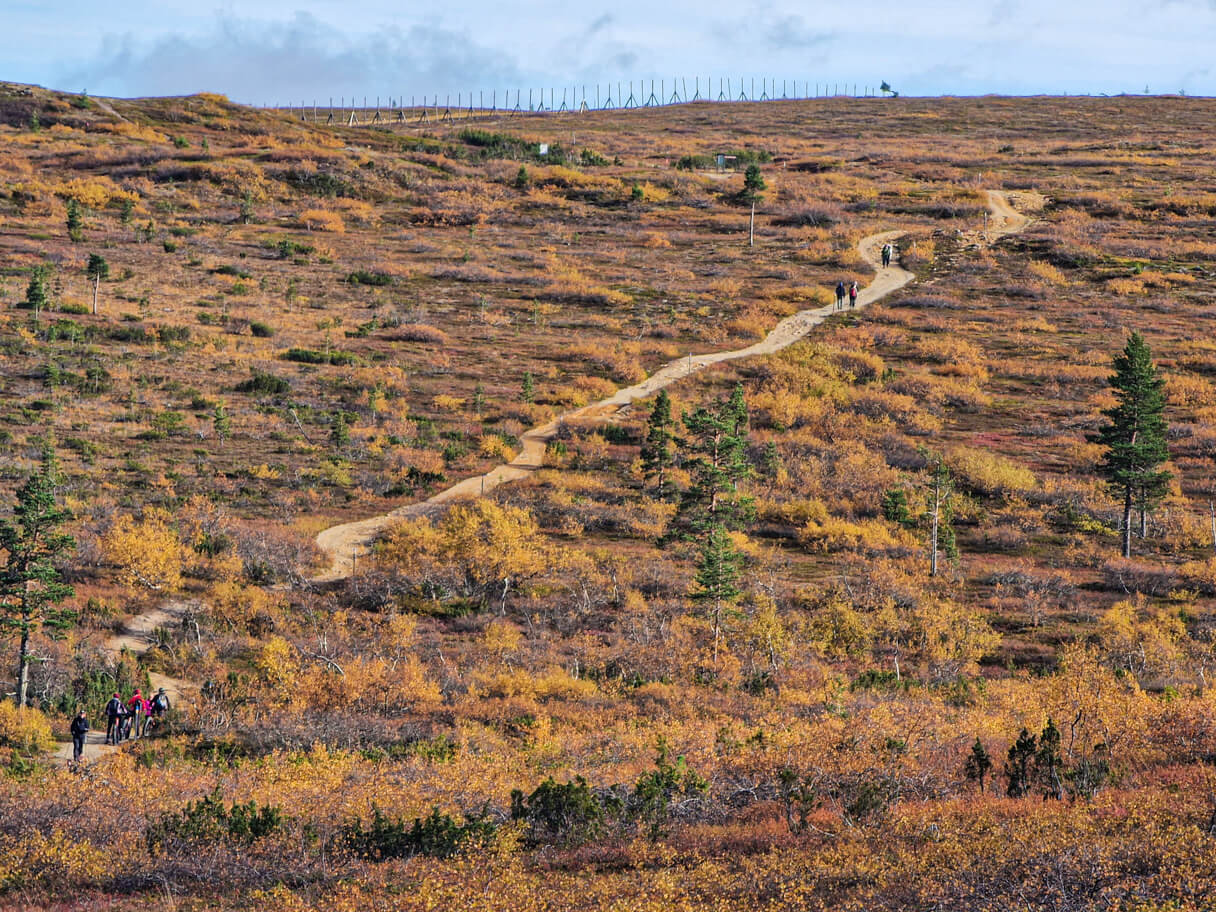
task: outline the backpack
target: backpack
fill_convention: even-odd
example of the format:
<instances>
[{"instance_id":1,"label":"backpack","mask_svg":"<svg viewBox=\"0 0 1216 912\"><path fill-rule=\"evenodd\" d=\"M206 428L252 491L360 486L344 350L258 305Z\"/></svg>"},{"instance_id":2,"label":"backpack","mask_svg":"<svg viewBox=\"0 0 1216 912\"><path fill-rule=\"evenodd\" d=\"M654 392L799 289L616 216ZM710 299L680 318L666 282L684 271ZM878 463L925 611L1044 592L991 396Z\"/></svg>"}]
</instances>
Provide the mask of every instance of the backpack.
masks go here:
<instances>
[{"instance_id":1,"label":"backpack","mask_svg":"<svg viewBox=\"0 0 1216 912\"><path fill-rule=\"evenodd\" d=\"M154 698L152 702L152 708L158 712L162 712L168 710L168 703L167 694L159 693Z\"/></svg>"},{"instance_id":2,"label":"backpack","mask_svg":"<svg viewBox=\"0 0 1216 912\"><path fill-rule=\"evenodd\" d=\"M123 707L122 701L117 698L111 698L109 702L106 704L105 713L108 716L118 716L122 714L121 712Z\"/></svg>"}]
</instances>

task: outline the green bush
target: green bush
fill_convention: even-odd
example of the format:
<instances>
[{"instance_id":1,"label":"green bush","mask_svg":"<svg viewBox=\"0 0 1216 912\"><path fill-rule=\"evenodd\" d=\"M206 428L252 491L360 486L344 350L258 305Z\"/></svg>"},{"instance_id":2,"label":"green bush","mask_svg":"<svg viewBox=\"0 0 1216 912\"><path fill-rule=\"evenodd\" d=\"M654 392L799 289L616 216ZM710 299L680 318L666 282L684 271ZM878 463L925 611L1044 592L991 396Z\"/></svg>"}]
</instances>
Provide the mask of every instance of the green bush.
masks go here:
<instances>
[{"instance_id":1,"label":"green bush","mask_svg":"<svg viewBox=\"0 0 1216 912\"><path fill-rule=\"evenodd\" d=\"M301 363L314 364L349 365L357 363L357 356L352 353L339 350L330 350L324 351L301 348L291 348L282 356L286 360Z\"/></svg>"},{"instance_id":2,"label":"green bush","mask_svg":"<svg viewBox=\"0 0 1216 912\"><path fill-rule=\"evenodd\" d=\"M393 280L392 276L382 273L359 270L353 272L348 275L346 281L350 284L359 284L371 286L387 286L393 284Z\"/></svg>"},{"instance_id":3,"label":"green bush","mask_svg":"<svg viewBox=\"0 0 1216 912\"><path fill-rule=\"evenodd\" d=\"M291 239L280 239L274 246L281 258L287 259L299 256L304 257L312 254L315 250L314 245L304 242Z\"/></svg>"},{"instance_id":4,"label":"green bush","mask_svg":"<svg viewBox=\"0 0 1216 912\"><path fill-rule=\"evenodd\" d=\"M344 826L338 840L341 846L359 857L371 860L382 860L392 858L408 858L418 855L445 857L453 855L466 844L484 842L494 835L495 825L484 818L471 818L459 824L450 816L435 809L426 818L415 818L408 827L404 820L390 818L374 806L369 827L365 829L361 820L355 820Z\"/></svg>"},{"instance_id":5,"label":"green bush","mask_svg":"<svg viewBox=\"0 0 1216 912\"><path fill-rule=\"evenodd\" d=\"M610 164L608 159L592 150L584 148L580 154L579 161L582 166L606 166Z\"/></svg>"},{"instance_id":6,"label":"green bush","mask_svg":"<svg viewBox=\"0 0 1216 912\"><path fill-rule=\"evenodd\" d=\"M257 321L251 321L249 325L250 331L253 336L260 338L269 338L274 336L275 330L267 324Z\"/></svg>"},{"instance_id":7,"label":"green bush","mask_svg":"<svg viewBox=\"0 0 1216 912\"><path fill-rule=\"evenodd\" d=\"M632 815L646 826L649 837L654 840L663 835L669 814L671 801L678 794L693 795L708 791L708 782L688 767L683 756L678 756L672 763L668 746L665 739L659 739L654 769L641 775L635 783L631 803Z\"/></svg>"},{"instance_id":8,"label":"green bush","mask_svg":"<svg viewBox=\"0 0 1216 912\"><path fill-rule=\"evenodd\" d=\"M241 392L280 396L290 393L291 386L288 380L253 368L251 377L236 386L236 391Z\"/></svg>"},{"instance_id":9,"label":"green bush","mask_svg":"<svg viewBox=\"0 0 1216 912\"><path fill-rule=\"evenodd\" d=\"M283 829L284 818L279 808L269 805L259 807L255 802L225 806L218 787L215 792L195 802L189 802L179 811L165 813L144 832L150 852L156 853L175 842L200 843L226 841L246 846Z\"/></svg>"},{"instance_id":10,"label":"green bush","mask_svg":"<svg viewBox=\"0 0 1216 912\"><path fill-rule=\"evenodd\" d=\"M348 197L353 195L352 187L348 182L330 173L318 171L312 172L292 169L283 176L284 182L295 188L313 195L323 197Z\"/></svg>"},{"instance_id":11,"label":"green bush","mask_svg":"<svg viewBox=\"0 0 1216 912\"><path fill-rule=\"evenodd\" d=\"M609 800L610 808L593 792L584 778L579 776L573 780L560 785L551 777L542 782L528 797L519 789L513 790L511 798L511 818L517 820L526 821L529 827L529 840L534 844L556 843L571 844L588 841L597 835L605 818L606 810L617 811L620 807L620 800Z\"/></svg>"},{"instance_id":12,"label":"green bush","mask_svg":"<svg viewBox=\"0 0 1216 912\"><path fill-rule=\"evenodd\" d=\"M162 326L157 328L157 336L162 343L171 343L175 342L182 343L189 341L190 335L190 328L186 326Z\"/></svg>"},{"instance_id":13,"label":"green bush","mask_svg":"<svg viewBox=\"0 0 1216 912\"><path fill-rule=\"evenodd\" d=\"M84 328L74 320L66 319L59 319L46 328L46 337L47 341L63 340L73 342L79 342L84 336Z\"/></svg>"},{"instance_id":14,"label":"green bush","mask_svg":"<svg viewBox=\"0 0 1216 912\"><path fill-rule=\"evenodd\" d=\"M107 335L112 341L142 344L149 344L152 340L152 336L143 325L129 325L112 327L107 330Z\"/></svg>"}]
</instances>

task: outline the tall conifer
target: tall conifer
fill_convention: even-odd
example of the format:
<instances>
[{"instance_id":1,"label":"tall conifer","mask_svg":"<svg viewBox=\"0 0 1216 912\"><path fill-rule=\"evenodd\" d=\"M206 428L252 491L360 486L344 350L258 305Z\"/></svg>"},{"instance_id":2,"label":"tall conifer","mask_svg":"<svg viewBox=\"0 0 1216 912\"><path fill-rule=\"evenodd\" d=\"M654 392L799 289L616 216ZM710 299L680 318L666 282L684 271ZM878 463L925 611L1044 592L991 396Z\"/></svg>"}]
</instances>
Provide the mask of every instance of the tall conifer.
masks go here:
<instances>
[{"instance_id":1,"label":"tall conifer","mask_svg":"<svg viewBox=\"0 0 1216 912\"><path fill-rule=\"evenodd\" d=\"M670 398L665 390L661 390L656 397L647 426L646 434L641 450L640 456L645 477L655 482L657 497L662 498L666 496L670 482L667 470L674 464L675 453L674 446L675 439Z\"/></svg>"},{"instance_id":2,"label":"tall conifer","mask_svg":"<svg viewBox=\"0 0 1216 912\"><path fill-rule=\"evenodd\" d=\"M19 706L27 703L32 636L40 629L59 631L71 626L76 620L76 611L58 607L60 603L74 594L73 586L65 582L57 564L61 556L75 550L74 538L58 530L70 517L68 511L58 505L55 496L59 475L53 454L49 451L44 454L40 468L32 474L18 492L13 518L0 521L0 550L5 556L0 569L0 634L18 639L18 667L16 701Z\"/></svg>"},{"instance_id":3,"label":"tall conifer","mask_svg":"<svg viewBox=\"0 0 1216 912\"><path fill-rule=\"evenodd\" d=\"M1107 481L1112 493L1122 501L1123 557L1131 557L1132 509L1140 508L1142 535L1144 531L1144 517L1166 494L1171 474L1159 468L1167 459L1164 380L1153 361L1148 345L1139 333L1133 332L1122 352L1113 358L1114 373L1109 380L1118 403L1103 413L1109 420L1092 439L1107 448L1098 470Z\"/></svg>"}]
</instances>

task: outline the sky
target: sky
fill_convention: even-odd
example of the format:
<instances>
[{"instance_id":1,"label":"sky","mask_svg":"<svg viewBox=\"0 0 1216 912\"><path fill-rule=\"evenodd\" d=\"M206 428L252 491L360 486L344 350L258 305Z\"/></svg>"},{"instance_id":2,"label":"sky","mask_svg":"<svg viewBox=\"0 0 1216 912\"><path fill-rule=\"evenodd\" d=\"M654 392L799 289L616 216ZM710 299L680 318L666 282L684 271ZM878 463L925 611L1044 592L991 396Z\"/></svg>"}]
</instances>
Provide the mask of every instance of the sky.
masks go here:
<instances>
[{"instance_id":1,"label":"sky","mask_svg":"<svg viewBox=\"0 0 1216 912\"><path fill-rule=\"evenodd\" d=\"M5 34L0 79L101 96L178 95L210 90L250 104L326 103L329 98L457 98L457 94L502 92L568 86L603 86L664 79L670 97L672 80L711 79L715 98L720 80L732 79L736 91L766 78L796 84L878 86L883 80L905 95L1176 93L1216 95L1216 0L897 0L885 3L816 3L792 0L664 0L583 0L448 0L442 4L400 0L262 0L214 5L182 0L1 0Z\"/></svg>"}]
</instances>

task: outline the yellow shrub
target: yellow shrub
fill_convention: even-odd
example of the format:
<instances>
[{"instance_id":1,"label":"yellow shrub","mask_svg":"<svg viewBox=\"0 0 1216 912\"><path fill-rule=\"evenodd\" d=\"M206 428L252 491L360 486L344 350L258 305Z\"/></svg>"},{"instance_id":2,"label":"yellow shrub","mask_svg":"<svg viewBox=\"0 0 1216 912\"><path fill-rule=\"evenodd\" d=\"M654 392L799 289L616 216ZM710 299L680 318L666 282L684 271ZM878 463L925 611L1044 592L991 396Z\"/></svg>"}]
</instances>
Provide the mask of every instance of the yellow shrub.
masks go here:
<instances>
[{"instance_id":1,"label":"yellow shrub","mask_svg":"<svg viewBox=\"0 0 1216 912\"><path fill-rule=\"evenodd\" d=\"M486 650L500 660L507 656L517 652L522 642L522 632L513 622L505 618L499 618L490 622L483 632L483 645Z\"/></svg>"},{"instance_id":2,"label":"yellow shrub","mask_svg":"<svg viewBox=\"0 0 1216 912\"><path fill-rule=\"evenodd\" d=\"M665 188L647 182L641 184L645 201L650 202L661 203L669 201L672 197L671 192Z\"/></svg>"},{"instance_id":3,"label":"yellow shrub","mask_svg":"<svg viewBox=\"0 0 1216 912\"><path fill-rule=\"evenodd\" d=\"M514 451L500 435L491 434L480 438L479 449L482 455L500 459L504 462L511 462L516 456Z\"/></svg>"},{"instance_id":4,"label":"yellow shrub","mask_svg":"<svg viewBox=\"0 0 1216 912\"><path fill-rule=\"evenodd\" d=\"M132 139L136 139L148 142L168 142L167 136L148 127L132 123L120 123L116 124L99 124L95 127L100 131L109 132Z\"/></svg>"},{"instance_id":5,"label":"yellow shrub","mask_svg":"<svg viewBox=\"0 0 1216 912\"><path fill-rule=\"evenodd\" d=\"M345 224L341 216L337 213L329 210L317 209L309 209L300 213L298 220L300 226L310 231L324 231L336 233L345 233Z\"/></svg>"},{"instance_id":6,"label":"yellow shrub","mask_svg":"<svg viewBox=\"0 0 1216 912\"><path fill-rule=\"evenodd\" d=\"M1127 296L1132 296L1142 294L1145 288L1145 284L1141 279L1121 278L1113 278L1106 282L1107 288L1118 295Z\"/></svg>"},{"instance_id":7,"label":"yellow shrub","mask_svg":"<svg viewBox=\"0 0 1216 912\"><path fill-rule=\"evenodd\" d=\"M432 405L438 410L450 412L459 412L464 409L465 399L445 394L439 394L432 398Z\"/></svg>"},{"instance_id":8,"label":"yellow shrub","mask_svg":"<svg viewBox=\"0 0 1216 912\"><path fill-rule=\"evenodd\" d=\"M964 339L949 335L935 335L919 339L915 346L915 353L923 359L940 364L957 364L961 363L980 364L984 363L984 353L980 348Z\"/></svg>"},{"instance_id":9,"label":"yellow shrub","mask_svg":"<svg viewBox=\"0 0 1216 912\"><path fill-rule=\"evenodd\" d=\"M880 378L885 371L885 365L881 357L869 352L849 350L843 350L832 355L838 366L856 380L861 381L868 381Z\"/></svg>"},{"instance_id":10,"label":"yellow shrub","mask_svg":"<svg viewBox=\"0 0 1216 912\"><path fill-rule=\"evenodd\" d=\"M51 726L45 715L36 709L25 707L18 707L9 700L0 701L0 748L7 748L23 755L34 755L50 749L54 742Z\"/></svg>"},{"instance_id":11,"label":"yellow shrub","mask_svg":"<svg viewBox=\"0 0 1216 912\"><path fill-rule=\"evenodd\" d=\"M80 838L78 833L56 826L46 833L36 828L22 829L19 839L6 838L0 845L0 891L15 885L26 887L35 884L54 887L62 891L64 884L94 882L113 873L114 866L113 848L101 848L86 840Z\"/></svg>"},{"instance_id":12,"label":"yellow shrub","mask_svg":"<svg viewBox=\"0 0 1216 912\"><path fill-rule=\"evenodd\" d=\"M809 550L824 552L843 550L874 551L895 547L901 544L901 538L884 523L874 520L863 520L859 522L852 522L835 517L828 517L822 521L810 520L798 531L797 536L800 543Z\"/></svg>"},{"instance_id":13,"label":"yellow shrub","mask_svg":"<svg viewBox=\"0 0 1216 912\"><path fill-rule=\"evenodd\" d=\"M64 199L73 199L82 205L95 209L102 209L113 200L129 200L136 203L139 198L137 194L120 189L112 180L104 176L95 178L78 178L67 181L59 185L54 193Z\"/></svg>"},{"instance_id":14,"label":"yellow shrub","mask_svg":"<svg viewBox=\"0 0 1216 912\"><path fill-rule=\"evenodd\" d=\"M1031 260L1027 267L1032 274L1053 285L1060 286L1068 284L1067 277L1059 268L1048 262L1039 260Z\"/></svg>"},{"instance_id":15,"label":"yellow shrub","mask_svg":"<svg viewBox=\"0 0 1216 912\"><path fill-rule=\"evenodd\" d=\"M176 531L170 524L170 514L163 509L149 508L138 522L129 514L121 515L102 540L103 552L107 560L118 568L120 580L126 585L137 586L153 590L176 589L181 585L181 572L186 553Z\"/></svg>"},{"instance_id":16,"label":"yellow shrub","mask_svg":"<svg viewBox=\"0 0 1216 912\"><path fill-rule=\"evenodd\" d=\"M1216 392L1211 383L1204 378L1189 374L1169 374L1166 379L1166 391L1170 404L1188 407L1202 407L1216 404Z\"/></svg>"},{"instance_id":17,"label":"yellow shrub","mask_svg":"<svg viewBox=\"0 0 1216 912\"><path fill-rule=\"evenodd\" d=\"M963 447L958 447L949 451L946 456L947 465L966 486L980 494L990 496L1026 493L1035 489L1038 483L1030 470L994 453Z\"/></svg>"},{"instance_id":18,"label":"yellow shrub","mask_svg":"<svg viewBox=\"0 0 1216 912\"><path fill-rule=\"evenodd\" d=\"M295 649L289 642L280 636L274 635L264 644L254 661L254 665L261 679L277 693L286 695L291 689L301 671L300 661Z\"/></svg>"}]
</instances>

